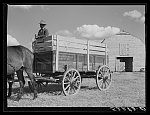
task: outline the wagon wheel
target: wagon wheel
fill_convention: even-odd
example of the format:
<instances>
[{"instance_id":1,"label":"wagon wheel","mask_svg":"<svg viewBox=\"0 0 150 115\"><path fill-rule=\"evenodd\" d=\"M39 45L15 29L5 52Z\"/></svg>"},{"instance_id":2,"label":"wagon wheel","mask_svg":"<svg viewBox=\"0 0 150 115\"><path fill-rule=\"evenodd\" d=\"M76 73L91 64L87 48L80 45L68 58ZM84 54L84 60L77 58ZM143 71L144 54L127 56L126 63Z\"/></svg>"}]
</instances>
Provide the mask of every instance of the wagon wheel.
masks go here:
<instances>
[{"instance_id":1,"label":"wagon wheel","mask_svg":"<svg viewBox=\"0 0 150 115\"><path fill-rule=\"evenodd\" d=\"M77 94L80 89L81 83L81 77L79 73L76 69L71 69L67 70L64 74L62 82L63 93L67 96L68 95L73 95Z\"/></svg>"},{"instance_id":2,"label":"wagon wheel","mask_svg":"<svg viewBox=\"0 0 150 115\"><path fill-rule=\"evenodd\" d=\"M97 72L96 79L96 83L99 89L102 90L107 90L108 89L110 85L112 80L111 77L111 72L108 66L104 65L100 67Z\"/></svg>"}]
</instances>

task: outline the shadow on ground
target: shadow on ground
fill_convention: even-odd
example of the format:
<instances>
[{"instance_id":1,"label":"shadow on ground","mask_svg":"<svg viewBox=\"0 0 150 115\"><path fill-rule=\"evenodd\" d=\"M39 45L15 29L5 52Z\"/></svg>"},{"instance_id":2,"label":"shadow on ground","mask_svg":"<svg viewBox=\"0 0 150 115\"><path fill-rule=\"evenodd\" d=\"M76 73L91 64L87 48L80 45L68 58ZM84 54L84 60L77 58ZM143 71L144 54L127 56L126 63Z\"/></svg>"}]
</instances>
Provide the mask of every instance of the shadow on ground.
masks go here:
<instances>
[{"instance_id":1,"label":"shadow on ground","mask_svg":"<svg viewBox=\"0 0 150 115\"><path fill-rule=\"evenodd\" d=\"M37 88L38 93L50 93L52 95L61 95L63 90L62 91L62 86L57 84L48 84L47 86L44 85L38 86L38 90ZM16 97L19 92L19 87L14 88L12 90L12 94L14 94L10 97L8 98L11 99L12 99ZM98 88L96 87L82 86L81 86L80 90L98 90ZM26 93L27 95L32 93L32 90L27 86L25 86L23 90L25 95Z\"/></svg>"}]
</instances>

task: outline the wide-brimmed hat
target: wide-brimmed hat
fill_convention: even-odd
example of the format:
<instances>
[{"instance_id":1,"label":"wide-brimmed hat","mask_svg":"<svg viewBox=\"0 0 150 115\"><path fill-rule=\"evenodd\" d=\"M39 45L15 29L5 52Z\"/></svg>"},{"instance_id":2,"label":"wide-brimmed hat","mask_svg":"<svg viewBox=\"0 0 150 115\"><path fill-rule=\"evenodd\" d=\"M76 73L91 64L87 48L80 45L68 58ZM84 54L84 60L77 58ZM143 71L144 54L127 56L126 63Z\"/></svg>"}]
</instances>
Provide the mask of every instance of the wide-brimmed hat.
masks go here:
<instances>
[{"instance_id":1,"label":"wide-brimmed hat","mask_svg":"<svg viewBox=\"0 0 150 115\"><path fill-rule=\"evenodd\" d=\"M45 24L47 23L43 20L41 20L39 24L47 25Z\"/></svg>"}]
</instances>

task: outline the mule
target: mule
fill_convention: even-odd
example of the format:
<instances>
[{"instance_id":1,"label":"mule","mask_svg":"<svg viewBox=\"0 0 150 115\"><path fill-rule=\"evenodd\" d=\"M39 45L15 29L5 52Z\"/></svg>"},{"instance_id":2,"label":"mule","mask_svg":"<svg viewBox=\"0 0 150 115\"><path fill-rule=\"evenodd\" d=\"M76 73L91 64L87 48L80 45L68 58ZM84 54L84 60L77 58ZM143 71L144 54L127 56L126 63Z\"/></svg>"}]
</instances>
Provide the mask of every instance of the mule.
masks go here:
<instances>
[{"instance_id":1,"label":"mule","mask_svg":"<svg viewBox=\"0 0 150 115\"><path fill-rule=\"evenodd\" d=\"M37 91L35 78L33 74L33 68L32 68L34 56L32 52L27 48L23 46L20 45L16 46L7 46L7 76L13 78L14 76L15 71L17 74L18 79L20 86L20 90L17 96L16 101L19 101L21 98L23 94L23 90L25 83L24 77L23 74L23 70L25 70L25 72L26 72L28 76L31 81L32 88L34 93L33 99L37 98ZM14 82L10 82L9 85L9 89L8 96L11 96L12 87L12 83Z\"/></svg>"}]
</instances>

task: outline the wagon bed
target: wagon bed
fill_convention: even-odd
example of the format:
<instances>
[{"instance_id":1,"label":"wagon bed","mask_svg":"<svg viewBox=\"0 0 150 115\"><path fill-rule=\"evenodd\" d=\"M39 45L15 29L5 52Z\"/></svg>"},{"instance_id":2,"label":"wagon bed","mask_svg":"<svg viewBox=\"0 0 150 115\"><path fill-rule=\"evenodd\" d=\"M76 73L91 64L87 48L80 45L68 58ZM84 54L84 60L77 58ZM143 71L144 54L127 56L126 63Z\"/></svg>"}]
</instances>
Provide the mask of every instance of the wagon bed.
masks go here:
<instances>
[{"instance_id":1,"label":"wagon bed","mask_svg":"<svg viewBox=\"0 0 150 115\"><path fill-rule=\"evenodd\" d=\"M40 75L41 77L37 79L36 79L38 83L41 79L41 81L53 82L59 83L62 85L63 91L65 95L70 95L77 94L80 88L81 84L81 79L84 78L94 78L96 79L96 83L99 89L102 90L106 90L110 86L111 80L111 73L109 67L107 66L108 60L107 46L108 45L97 42L88 40L78 39L77 39L73 37L65 37L57 35L52 35L42 39L39 39L33 42L34 61L33 66L33 72Z\"/></svg>"}]
</instances>

